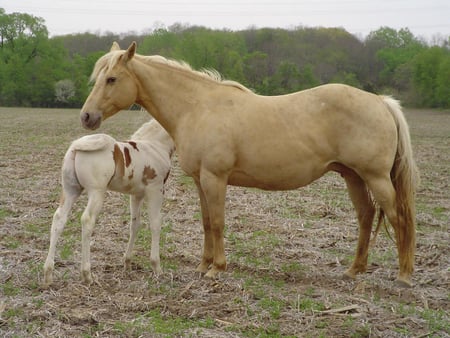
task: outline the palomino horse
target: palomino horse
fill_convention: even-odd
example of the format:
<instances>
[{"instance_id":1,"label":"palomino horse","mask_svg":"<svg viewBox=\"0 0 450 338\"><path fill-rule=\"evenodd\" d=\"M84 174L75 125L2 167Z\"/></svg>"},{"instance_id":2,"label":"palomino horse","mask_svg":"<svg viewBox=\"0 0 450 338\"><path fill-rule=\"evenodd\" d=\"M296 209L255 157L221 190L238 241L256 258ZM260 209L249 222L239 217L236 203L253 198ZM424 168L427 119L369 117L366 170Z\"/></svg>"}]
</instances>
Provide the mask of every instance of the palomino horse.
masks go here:
<instances>
[{"instance_id":1,"label":"palomino horse","mask_svg":"<svg viewBox=\"0 0 450 338\"><path fill-rule=\"evenodd\" d=\"M194 179L199 192L204 232L203 256L197 270L212 278L227 268L224 247L224 210L227 185L254 187L269 190L287 190L305 186L330 171L339 172L344 178L357 214L360 229L355 260L344 276L355 278L356 274L366 270L371 229L376 209L386 216L394 228L399 258L398 282L402 285L411 285L411 277L414 267L415 239L415 213L414 200L416 185L418 179L407 124L397 101L341 84L329 84L287 95L270 97L257 95L236 82L221 80L217 73L212 71L195 72L185 64L168 60L159 56L143 56L136 54L136 44L132 43L127 50L121 50L117 44L113 44L111 51L97 61L92 76L95 84L81 111L81 123L87 129L97 129L102 121L135 102L146 108L161 124L174 139L182 169Z\"/></svg>"},{"instance_id":2,"label":"palomino horse","mask_svg":"<svg viewBox=\"0 0 450 338\"><path fill-rule=\"evenodd\" d=\"M138 231L141 225L141 207L144 201L147 205L152 236L151 253L150 261L155 274L161 273L159 249L161 222L161 208L163 200L164 183L168 177L171 165L171 155L174 150L174 143L172 139L155 119L146 123L133 134L131 141L123 142L118 142L111 137L105 134L88 135L74 141L67 151L63 161L62 170L62 192L60 204L53 217L49 251L44 267L44 279L43 286L48 287L53 281L54 260L57 241L63 230L73 205L84 189L88 193L88 204L81 217L82 229L82 252L81 273L83 281L88 284L92 283L90 264L90 242L95 222L103 203L105 193L108 189L130 195L131 222L129 242L124 256L126 268L130 268L132 252Z\"/></svg>"}]
</instances>

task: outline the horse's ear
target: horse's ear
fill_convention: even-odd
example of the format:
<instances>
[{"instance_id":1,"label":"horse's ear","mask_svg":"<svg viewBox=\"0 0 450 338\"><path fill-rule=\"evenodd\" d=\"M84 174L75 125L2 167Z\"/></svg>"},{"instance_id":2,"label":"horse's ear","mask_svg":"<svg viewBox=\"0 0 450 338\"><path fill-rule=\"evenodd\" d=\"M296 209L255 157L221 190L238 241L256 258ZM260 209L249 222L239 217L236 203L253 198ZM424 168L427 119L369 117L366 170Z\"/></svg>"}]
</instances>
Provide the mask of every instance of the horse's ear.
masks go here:
<instances>
[{"instance_id":1,"label":"horse's ear","mask_svg":"<svg viewBox=\"0 0 450 338\"><path fill-rule=\"evenodd\" d=\"M120 50L120 48L119 44L115 41L114 41L111 47L110 51L115 51Z\"/></svg>"},{"instance_id":2,"label":"horse's ear","mask_svg":"<svg viewBox=\"0 0 450 338\"><path fill-rule=\"evenodd\" d=\"M136 42L132 42L131 44L125 52L125 53L121 55L119 60L125 64L126 63L134 57L136 50Z\"/></svg>"},{"instance_id":3,"label":"horse's ear","mask_svg":"<svg viewBox=\"0 0 450 338\"><path fill-rule=\"evenodd\" d=\"M126 55L126 61L130 60L135 55L136 51L137 45L135 41L133 41L129 47L128 47Z\"/></svg>"}]
</instances>

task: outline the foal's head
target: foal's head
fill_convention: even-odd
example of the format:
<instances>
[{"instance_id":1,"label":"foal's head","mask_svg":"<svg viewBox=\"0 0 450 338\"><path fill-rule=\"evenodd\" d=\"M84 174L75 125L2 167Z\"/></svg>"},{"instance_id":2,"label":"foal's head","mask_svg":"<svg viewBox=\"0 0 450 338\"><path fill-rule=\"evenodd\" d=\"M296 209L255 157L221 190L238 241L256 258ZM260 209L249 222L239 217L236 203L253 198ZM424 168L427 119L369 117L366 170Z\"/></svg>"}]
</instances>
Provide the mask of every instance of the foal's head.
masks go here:
<instances>
[{"instance_id":1,"label":"foal's head","mask_svg":"<svg viewBox=\"0 0 450 338\"><path fill-rule=\"evenodd\" d=\"M114 43L109 53L106 54L97 61L91 76L91 81L95 82L93 88L82 109L80 116L82 125L88 129L96 129L100 126L101 121L130 106L136 101L138 90L137 84L133 75L127 67L127 63L134 57L136 50L136 44L134 41L126 51L120 49L118 44Z\"/></svg>"}]
</instances>

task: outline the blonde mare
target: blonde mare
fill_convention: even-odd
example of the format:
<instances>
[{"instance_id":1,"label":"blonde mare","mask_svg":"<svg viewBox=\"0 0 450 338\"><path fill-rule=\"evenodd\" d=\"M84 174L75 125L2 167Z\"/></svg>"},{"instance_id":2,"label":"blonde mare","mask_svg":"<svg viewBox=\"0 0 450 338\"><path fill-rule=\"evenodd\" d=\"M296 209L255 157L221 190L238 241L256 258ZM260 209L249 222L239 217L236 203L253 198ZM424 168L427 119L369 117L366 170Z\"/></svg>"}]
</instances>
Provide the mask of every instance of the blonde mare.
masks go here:
<instances>
[{"instance_id":1,"label":"blonde mare","mask_svg":"<svg viewBox=\"0 0 450 338\"><path fill-rule=\"evenodd\" d=\"M294 189L309 184L329 171L339 172L344 178L357 214L360 228L355 260L344 276L353 278L366 270L370 235L376 209L386 216L394 228L399 260L398 282L402 285L412 285L411 278L414 267L415 237L415 219L414 200L417 177L416 168L413 158L408 127L397 101L341 84L330 84L287 95L270 97L257 95L236 82L221 80L217 73L210 71L199 72L191 70L187 65L157 56L143 56L136 54L136 44L132 43L127 50L120 50L117 44L113 44L112 50L97 61L92 76L95 84L81 111L81 124L88 129L97 129L102 121L135 102L146 108L161 124L174 139L182 169L194 179L199 192L204 232L203 256L197 270L212 278L227 268L224 247L224 208L227 185L254 187L269 190L283 190Z\"/></svg>"},{"instance_id":2,"label":"blonde mare","mask_svg":"<svg viewBox=\"0 0 450 338\"><path fill-rule=\"evenodd\" d=\"M170 158L175 146L172 139L155 119L146 123L133 134L131 141L119 142L105 134L88 135L74 141L67 151L63 161L62 170L62 194L60 204L54 215L51 230L50 245L48 255L44 267L44 279L43 286L48 287L53 281L54 258L58 239L62 232L73 205L84 189L88 195L88 204L81 217L82 229L82 252L81 273L83 281L88 284L92 283L90 264L90 241L96 219L103 204L105 194L108 189L130 195L130 202L131 218L129 242L124 256L126 269L130 267L130 262L137 232L141 225L141 207L145 199L148 210L150 227L152 235L151 254L150 259L152 267L155 273L161 273L159 250L159 246L164 183L169 173L171 164Z\"/></svg>"}]
</instances>

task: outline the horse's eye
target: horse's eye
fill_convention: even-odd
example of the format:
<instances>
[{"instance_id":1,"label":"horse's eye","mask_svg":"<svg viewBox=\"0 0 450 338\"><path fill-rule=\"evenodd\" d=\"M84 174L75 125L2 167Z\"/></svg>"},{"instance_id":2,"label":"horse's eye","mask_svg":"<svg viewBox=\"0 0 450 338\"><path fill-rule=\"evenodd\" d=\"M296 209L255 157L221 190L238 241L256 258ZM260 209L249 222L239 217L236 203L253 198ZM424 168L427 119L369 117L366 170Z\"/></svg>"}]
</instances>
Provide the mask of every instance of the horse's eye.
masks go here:
<instances>
[{"instance_id":1,"label":"horse's eye","mask_svg":"<svg viewBox=\"0 0 450 338\"><path fill-rule=\"evenodd\" d=\"M115 83L116 79L115 77L109 77L110 78L107 78L106 82L108 83L106 84L111 84Z\"/></svg>"}]
</instances>

